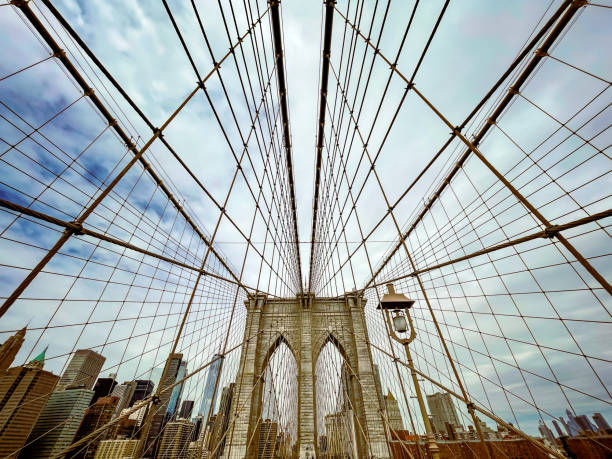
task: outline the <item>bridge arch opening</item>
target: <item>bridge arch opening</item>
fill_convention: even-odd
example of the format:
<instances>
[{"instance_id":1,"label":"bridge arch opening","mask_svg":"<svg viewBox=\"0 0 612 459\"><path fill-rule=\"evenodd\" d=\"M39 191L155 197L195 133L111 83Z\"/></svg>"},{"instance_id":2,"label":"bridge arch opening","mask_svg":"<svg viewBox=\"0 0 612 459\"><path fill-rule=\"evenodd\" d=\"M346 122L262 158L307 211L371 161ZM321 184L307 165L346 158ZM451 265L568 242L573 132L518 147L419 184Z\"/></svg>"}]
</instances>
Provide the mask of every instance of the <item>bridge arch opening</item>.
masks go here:
<instances>
[{"instance_id":1,"label":"bridge arch opening","mask_svg":"<svg viewBox=\"0 0 612 459\"><path fill-rule=\"evenodd\" d=\"M355 381L350 363L343 347L337 338L330 332L325 339L316 357L315 371L316 415L316 436L320 457L342 457L355 458L360 457L358 439L360 426L355 416L355 397L353 385Z\"/></svg>"},{"instance_id":2,"label":"bridge arch opening","mask_svg":"<svg viewBox=\"0 0 612 459\"><path fill-rule=\"evenodd\" d=\"M280 334L269 349L264 361L259 405L261 409L258 420L258 427L254 432L251 442L257 445L258 457L268 457L291 458L297 440L298 430L298 370L297 361L293 350L285 336Z\"/></svg>"}]
</instances>

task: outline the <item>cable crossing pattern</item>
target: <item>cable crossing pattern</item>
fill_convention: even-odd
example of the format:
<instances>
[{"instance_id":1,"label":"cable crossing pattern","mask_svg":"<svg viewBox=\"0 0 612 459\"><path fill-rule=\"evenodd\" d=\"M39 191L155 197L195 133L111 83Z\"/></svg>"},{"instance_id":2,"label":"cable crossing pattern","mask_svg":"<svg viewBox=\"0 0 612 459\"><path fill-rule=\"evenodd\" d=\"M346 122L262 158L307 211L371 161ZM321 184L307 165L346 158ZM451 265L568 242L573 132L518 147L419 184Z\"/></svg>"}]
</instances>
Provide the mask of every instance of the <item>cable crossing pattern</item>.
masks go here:
<instances>
[{"instance_id":1,"label":"cable crossing pattern","mask_svg":"<svg viewBox=\"0 0 612 459\"><path fill-rule=\"evenodd\" d=\"M412 458L609 457L612 453L612 361L609 349L612 320L611 94L609 47L611 5L581 0L553 0L540 5L486 5L480 17L457 1L323 0L316 20L280 0L84 4L46 0L0 0L0 135L0 453L2 457L97 458ZM321 34L308 76L298 73L311 47L302 36L314 23ZM304 126L303 104L311 98L310 128ZM312 206L301 185L312 176ZM306 129L314 143L305 146L296 141ZM317 91L306 95L307 81L317 81ZM311 159L312 169L304 170L303 152Z\"/></svg>"}]
</instances>

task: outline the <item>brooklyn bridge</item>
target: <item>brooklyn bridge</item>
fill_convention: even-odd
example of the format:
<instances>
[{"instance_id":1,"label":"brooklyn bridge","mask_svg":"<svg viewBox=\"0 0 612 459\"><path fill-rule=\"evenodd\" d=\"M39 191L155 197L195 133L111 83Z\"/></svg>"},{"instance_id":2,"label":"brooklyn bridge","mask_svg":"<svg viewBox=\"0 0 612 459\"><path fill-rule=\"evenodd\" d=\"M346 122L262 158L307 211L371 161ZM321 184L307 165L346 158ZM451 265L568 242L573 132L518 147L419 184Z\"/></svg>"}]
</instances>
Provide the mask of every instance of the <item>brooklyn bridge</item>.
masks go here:
<instances>
[{"instance_id":1,"label":"brooklyn bridge","mask_svg":"<svg viewBox=\"0 0 612 459\"><path fill-rule=\"evenodd\" d=\"M200 0L0 0L0 458L424 458L612 458L612 253L611 96L612 4L609 0L473 1L325 0L321 2Z\"/></svg>"}]
</instances>

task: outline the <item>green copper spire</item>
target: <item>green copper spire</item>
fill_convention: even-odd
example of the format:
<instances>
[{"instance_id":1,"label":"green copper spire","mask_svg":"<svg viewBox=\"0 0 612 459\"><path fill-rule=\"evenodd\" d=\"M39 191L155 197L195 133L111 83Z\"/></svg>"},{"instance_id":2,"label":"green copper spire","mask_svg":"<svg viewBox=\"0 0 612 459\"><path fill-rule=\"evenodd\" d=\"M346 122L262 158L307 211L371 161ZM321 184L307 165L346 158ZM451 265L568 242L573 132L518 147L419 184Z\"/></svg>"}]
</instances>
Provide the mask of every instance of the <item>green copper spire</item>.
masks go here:
<instances>
[{"instance_id":1,"label":"green copper spire","mask_svg":"<svg viewBox=\"0 0 612 459\"><path fill-rule=\"evenodd\" d=\"M42 352L36 357L32 360L39 362L44 363L46 352L48 348L48 346L46 346Z\"/></svg>"},{"instance_id":2,"label":"green copper spire","mask_svg":"<svg viewBox=\"0 0 612 459\"><path fill-rule=\"evenodd\" d=\"M48 348L48 346L46 346L43 351L26 365L28 367L33 368L37 368L42 369L44 365L45 357L46 352Z\"/></svg>"}]
</instances>

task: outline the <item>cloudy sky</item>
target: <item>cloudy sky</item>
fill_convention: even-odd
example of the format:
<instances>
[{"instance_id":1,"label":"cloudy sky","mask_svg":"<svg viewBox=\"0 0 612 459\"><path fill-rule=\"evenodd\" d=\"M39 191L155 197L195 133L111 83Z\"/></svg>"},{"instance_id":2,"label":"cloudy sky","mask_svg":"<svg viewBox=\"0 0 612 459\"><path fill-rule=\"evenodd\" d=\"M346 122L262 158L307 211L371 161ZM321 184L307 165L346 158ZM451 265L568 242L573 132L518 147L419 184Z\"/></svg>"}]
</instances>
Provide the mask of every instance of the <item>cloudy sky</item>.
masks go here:
<instances>
[{"instance_id":1,"label":"cloudy sky","mask_svg":"<svg viewBox=\"0 0 612 459\"><path fill-rule=\"evenodd\" d=\"M610 298L563 250L545 240L501 256L425 275L424 281L474 397L509 420L521 420L532 433L538 420L533 402L557 417L570 403L577 412L601 411L610 417L610 353L605 344L610 332ZM319 294L332 296L364 285L398 238L398 230L409 226L465 147L456 138L423 177L394 207L395 222L386 212L447 140L451 130L400 79L353 34L337 12L334 17L319 226L314 286ZM249 36L239 55L229 57L206 83L209 99L199 90L164 132L165 138L211 195L206 194L157 140L145 155L199 229L211 239L234 273L247 285L281 296L296 293L295 257L277 109L277 93L268 16L264 15L253 45ZM481 146L484 155L554 223L564 223L610 208L609 109L611 9L591 5L580 10L562 36L543 63ZM195 272L74 237L2 320L3 338L29 321L33 328L18 358L23 360L47 345L52 347L50 369L60 371L73 347L103 346L110 372L119 368L120 379L132 378L162 361L195 285ZM120 142L54 58L46 60L50 52L12 6L0 6L0 78L37 62L36 66L0 82L1 198L71 221L130 159ZM532 36L560 6L560 1L456 1L420 1L397 61L398 70L410 78L442 10L444 15L413 82L454 127L463 121ZM197 77L161 1L59 0L52 2L151 121L160 127L196 86ZM407 243L420 269L542 228L473 157ZM308 284L323 15L322 3L286 1L281 4L303 286ZM200 265L207 247L141 169L132 170L87 222L92 228L191 265ZM244 292L223 281L207 278L200 285L181 345L193 370L216 353L242 341ZM169 1L169 8L202 78L266 9L265 1L250 5L195 1L213 56L209 52L191 2ZM59 236L58 230L2 211L2 296L7 297ZM399 2L338 2L337 8L375 41L383 55L394 61L415 3ZM153 133L79 51L39 1L32 7L140 148ZM401 287L418 299L416 322L422 336L418 364L453 385L421 293L413 281L404 280ZM609 280L611 273L609 233L594 224L589 234L572 233L574 243ZM479 130L512 79L502 86L463 132L468 138ZM377 281L408 274L412 269L401 250ZM380 318L374 314L375 291L370 289L367 313L373 335L384 337ZM400 391L389 360L381 365L386 387ZM231 275L212 254L205 268L227 278ZM226 382L236 370L237 356L223 368ZM540 396L551 383L568 389ZM383 222L364 245L359 243L382 218ZM193 383L187 390L197 399L202 384ZM249 129L256 111L263 125ZM42 126L40 132L23 139L33 128ZM219 219L218 202L228 215ZM247 251L244 234L254 242ZM253 211L259 195L261 212ZM370 172L375 157L377 176ZM347 108L356 100L353 116Z\"/></svg>"}]
</instances>

